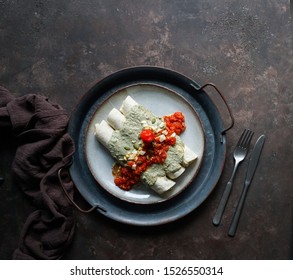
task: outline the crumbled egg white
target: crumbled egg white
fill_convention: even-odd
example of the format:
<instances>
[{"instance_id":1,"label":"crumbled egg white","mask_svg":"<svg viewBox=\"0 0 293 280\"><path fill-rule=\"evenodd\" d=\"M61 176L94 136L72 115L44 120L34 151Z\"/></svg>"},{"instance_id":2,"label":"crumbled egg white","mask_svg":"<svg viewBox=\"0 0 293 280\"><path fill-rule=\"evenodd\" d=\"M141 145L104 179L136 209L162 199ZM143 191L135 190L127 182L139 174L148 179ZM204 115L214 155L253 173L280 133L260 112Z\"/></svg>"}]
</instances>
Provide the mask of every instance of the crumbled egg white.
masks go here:
<instances>
[{"instance_id":1,"label":"crumbled egg white","mask_svg":"<svg viewBox=\"0 0 293 280\"><path fill-rule=\"evenodd\" d=\"M148 129L152 129L153 131L157 133L161 131L162 129L166 127L165 123L162 119L154 118L150 120L148 119L141 121L143 128Z\"/></svg>"},{"instance_id":2,"label":"crumbled egg white","mask_svg":"<svg viewBox=\"0 0 293 280\"><path fill-rule=\"evenodd\" d=\"M159 141L162 142L166 140L166 136L163 134L159 136Z\"/></svg>"}]
</instances>

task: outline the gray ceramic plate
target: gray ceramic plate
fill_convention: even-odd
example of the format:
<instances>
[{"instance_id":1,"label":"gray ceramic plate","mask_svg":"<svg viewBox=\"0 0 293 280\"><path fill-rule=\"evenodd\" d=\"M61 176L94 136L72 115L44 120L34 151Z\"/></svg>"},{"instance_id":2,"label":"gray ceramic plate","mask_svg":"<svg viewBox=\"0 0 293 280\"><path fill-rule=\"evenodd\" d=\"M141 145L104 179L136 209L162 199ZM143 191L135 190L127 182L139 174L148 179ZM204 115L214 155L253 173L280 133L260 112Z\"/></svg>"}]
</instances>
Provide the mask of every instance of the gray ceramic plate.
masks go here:
<instances>
[{"instance_id":1,"label":"gray ceramic plate","mask_svg":"<svg viewBox=\"0 0 293 280\"><path fill-rule=\"evenodd\" d=\"M99 205L107 211L96 210L101 214L115 221L138 226L151 226L163 224L178 220L194 210L206 200L216 185L221 175L226 155L226 137L223 133L225 127L220 114L215 105L205 91L201 90L196 82L177 72L165 68L143 66L124 69L109 76L96 83L82 98L72 113L68 127L68 131L75 143L76 151L73 158L73 162L69 169L71 177L80 193L90 205ZM133 86L139 84L150 84L159 85L163 88L169 89L170 96L180 100L180 104L187 102L193 110L189 111L193 116L196 111L202 125L205 137L205 147L201 165L194 179L184 190L170 199L157 203L144 204L128 202L111 194L98 184L89 168L85 152L85 142L87 138L89 125L100 107L122 89ZM192 117L187 124L195 129L191 123ZM137 93L138 102L143 102ZM152 102L159 101L152 98ZM105 164L100 161L99 166ZM176 92L173 97L172 92ZM194 144L189 142L190 146Z\"/></svg>"},{"instance_id":2,"label":"gray ceramic plate","mask_svg":"<svg viewBox=\"0 0 293 280\"><path fill-rule=\"evenodd\" d=\"M99 106L88 124L85 140L85 155L88 166L93 176L98 183L97 187L102 187L111 194L118 198L132 203L147 204L158 203L169 199L177 195L185 189L192 181L196 175L200 167L203 158L205 143L204 130L197 114L193 107L181 96L169 89L159 85L142 83L142 84L133 85L120 89ZM176 184L172 189L161 196L142 184L138 185L129 191L123 190L116 186L113 181L112 168L114 161L107 150L95 139L94 132L94 125L106 119L111 109L115 108L119 109L123 100L129 95L140 104L151 110L157 116L162 116L171 114L177 111L183 112L185 117L186 129L181 135L181 138L187 146L193 150L198 155L198 159L186 169L184 173L176 180Z\"/></svg>"}]
</instances>

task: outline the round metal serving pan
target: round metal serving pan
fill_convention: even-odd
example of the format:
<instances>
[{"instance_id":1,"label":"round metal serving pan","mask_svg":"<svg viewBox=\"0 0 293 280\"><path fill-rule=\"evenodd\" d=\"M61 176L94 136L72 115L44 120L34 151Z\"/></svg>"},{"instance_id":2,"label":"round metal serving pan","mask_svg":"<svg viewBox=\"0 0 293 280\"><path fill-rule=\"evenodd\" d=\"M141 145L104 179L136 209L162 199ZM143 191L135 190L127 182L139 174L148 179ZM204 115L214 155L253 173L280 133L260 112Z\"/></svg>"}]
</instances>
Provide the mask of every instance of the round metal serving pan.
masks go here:
<instances>
[{"instance_id":1,"label":"round metal serving pan","mask_svg":"<svg viewBox=\"0 0 293 280\"><path fill-rule=\"evenodd\" d=\"M156 67L144 66L142 67L134 67L121 70L103 79L94 85L83 97L72 114L69 122L68 131L75 143L76 147L76 151L73 157L73 162L69 169L70 175L78 190L88 203L93 206L98 205L107 211L96 210L109 218L123 223L142 226L150 226L168 223L176 220L188 214L197 208L209 195L216 185L221 175L226 155L226 138L224 133L225 129L221 116L217 108L203 89L194 81L179 73L168 69ZM121 88L139 83L147 83L160 85L174 91L188 101L197 113L202 123L205 133L206 144L202 162L200 169L197 175L190 185L183 192L171 199L158 204L140 205L121 200L111 195L98 185L91 173L87 164L84 151L84 140L88 123L98 107L102 103Z\"/></svg>"}]
</instances>

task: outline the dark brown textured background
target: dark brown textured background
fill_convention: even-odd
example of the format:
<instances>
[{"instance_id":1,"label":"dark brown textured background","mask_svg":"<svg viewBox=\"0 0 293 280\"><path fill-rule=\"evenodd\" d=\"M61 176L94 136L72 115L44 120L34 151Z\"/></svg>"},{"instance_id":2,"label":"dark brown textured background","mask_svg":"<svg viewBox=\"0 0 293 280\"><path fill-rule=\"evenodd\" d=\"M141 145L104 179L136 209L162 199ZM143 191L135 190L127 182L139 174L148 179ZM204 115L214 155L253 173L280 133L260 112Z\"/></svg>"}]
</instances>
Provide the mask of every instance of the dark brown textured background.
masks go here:
<instances>
[{"instance_id":1,"label":"dark brown textured background","mask_svg":"<svg viewBox=\"0 0 293 280\"><path fill-rule=\"evenodd\" d=\"M76 212L77 224L75 239L64 259L287 259L293 257L292 181L293 165L292 119L293 113L293 69L290 6L289 1L235 0L175 0L171 1L157 0L144 1L92 0L58 0L46 1L42 0L10 1L0 0L0 83L18 96L30 93L39 93L58 103L71 113L80 98L94 82L122 68L140 65L150 65L170 68L191 77L200 84L212 81L223 91L234 114L236 125L228 134L227 159L223 174L213 193L199 208L182 220L165 226L152 228L138 228L115 223L95 213L86 215ZM227 237L227 231L241 188L247 160L241 166L221 225L217 228L212 225L212 218L233 166L232 152L238 137L245 127L255 131L254 141L261 134L267 134L267 139L258 168L249 192L236 237ZM0 187L0 259L9 259L17 244L21 229L26 217L34 208L13 182L9 172L16 144L1 132L0 139L0 175L5 176L5 182Z\"/></svg>"}]
</instances>

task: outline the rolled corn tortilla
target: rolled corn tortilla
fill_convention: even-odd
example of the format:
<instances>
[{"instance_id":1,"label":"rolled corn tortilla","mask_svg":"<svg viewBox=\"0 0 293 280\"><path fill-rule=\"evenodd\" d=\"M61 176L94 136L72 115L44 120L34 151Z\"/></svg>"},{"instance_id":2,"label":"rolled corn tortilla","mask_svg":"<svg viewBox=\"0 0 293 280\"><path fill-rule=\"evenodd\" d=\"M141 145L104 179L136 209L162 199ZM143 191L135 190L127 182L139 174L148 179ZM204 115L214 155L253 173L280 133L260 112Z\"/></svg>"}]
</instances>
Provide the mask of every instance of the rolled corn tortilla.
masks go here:
<instances>
[{"instance_id":1,"label":"rolled corn tortilla","mask_svg":"<svg viewBox=\"0 0 293 280\"><path fill-rule=\"evenodd\" d=\"M114 130L112 127L110 127L108 123L104 120L103 119L99 125L99 123L95 124L94 130L94 134L97 140L104 146L108 149L108 144L113 134Z\"/></svg>"},{"instance_id":2,"label":"rolled corn tortilla","mask_svg":"<svg viewBox=\"0 0 293 280\"><path fill-rule=\"evenodd\" d=\"M184 173L185 169L186 168L182 167L180 169L172 173L167 173L167 176L171 179L175 179L182 175Z\"/></svg>"},{"instance_id":3,"label":"rolled corn tortilla","mask_svg":"<svg viewBox=\"0 0 293 280\"><path fill-rule=\"evenodd\" d=\"M116 130L118 130L122 129L124 123L126 119L124 115L118 110L115 108L113 108L108 115L107 120L108 124Z\"/></svg>"},{"instance_id":4,"label":"rolled corn tortilla","mask_svg":"<svg viewBox=\"0 0 293 280\"><path fill-rule=\"evenodd\" d=\"M122 103L121 108L120 106L120 111L126 116L131 110L133 106L138 105L139 105L134 99L129 96L128 95Z\"/></svg>"},{"instance_id":5,"label":"rolled corn tortilla","mask_svg":"<svg viewBox=\"0 0 293 280\"><path fill-rule=\"evenodd\" d=\"M166 192L172 188L175 184L175 182L169 179L165 176L163 177L158 177L154 185L150 187L157 193L160 194L162 194Z\"/></svg>"},{"instance_id":6,"label":"rolled corn tortilla","mask_svg":"<svg viewBox=\"0 0 293 280\"><path fill-rule=\"evenodd\" d=\"M198 155L192 151L189 147L185 145L184 148L184 152L183 161L182 165L186 167L196 160L198 157Z\"/></svg>"}]
</instances>

